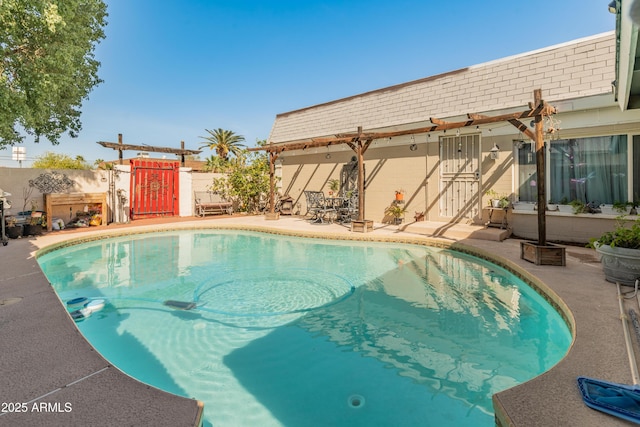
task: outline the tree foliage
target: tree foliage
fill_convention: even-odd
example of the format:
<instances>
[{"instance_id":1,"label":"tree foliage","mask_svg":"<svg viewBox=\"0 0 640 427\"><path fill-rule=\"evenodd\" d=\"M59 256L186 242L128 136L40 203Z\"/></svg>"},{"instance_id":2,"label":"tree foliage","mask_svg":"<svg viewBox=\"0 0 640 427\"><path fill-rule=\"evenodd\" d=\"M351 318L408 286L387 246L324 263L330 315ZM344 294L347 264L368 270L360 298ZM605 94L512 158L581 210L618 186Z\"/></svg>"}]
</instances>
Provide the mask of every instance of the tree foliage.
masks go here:
<instances>
[{"instance_id":1,"label":"tree foliage","mask_svg":"<svg viewBox=\"0 0 640 427\"><path fill-rule=\"evenodd\" d=\"M33 168L48 169L74 169L87 170L93 168L83 157L79 155L74 158L65 154L59 154L51 152L45 152L44 154L37 156L32 165Z\"/></svg>"},{"instance_id":2,"label":"tree foliage","mask_svg":"<svg viewBox=\"0 0 640 427\"><path fill-rule=\"evenodd\" d=\"M260 207L260 200L264 199L269 192L269 164L267 156L264 154L249 153L245 151L234 161L230 162L230 166L226 176L214 179L211 187L213 191L217 192L227 199L233 200L238 211L254 213L258 212Z\"/></svg>"},{"instance_id":3,"label":"tree foliage","mask_svg":"<svg viewBox=\"0 0 640 427\"><path fill-rule=\"evenodd\" d=\"M216 151L217 155L224 160L228 159L229 153L233 154L237 157L241 155L244 145L241 143L245 141L243 136L236 134L232 131L219 128L213 131L205 129L210 135L205 137L199 136L206 141L200 148L209 148Z\"/></svg>"},{"instance_id":4,"label":"tree foliage","mask_svg":"<svg viewBox=\"0 0 640 427\"><path fill-rule=\"evenodd\" d=\"M206 159L206 163L204 167L204 171L208 172L221 173L226 172L231 166L230 162L220 157L215 155L211 155L210 157Z\"/></svg>"},{"instance_id":5,"label":"tree foliage","mask_svg":"<svg viewBox=\"0 0 640 427\"><path fill-rule=\"evenodd\" d=\"M37 142L43 136L56 145L64 132L75 138L81 129L80 114L81 104L94 86L101 82L97 73L100 64L94 57L94 46L105 36L103 28L106 24L106 6L102 0L0 0L0 147L22 142L25 136L23 132L34 135Z\"/></svg>"}]
</instances>

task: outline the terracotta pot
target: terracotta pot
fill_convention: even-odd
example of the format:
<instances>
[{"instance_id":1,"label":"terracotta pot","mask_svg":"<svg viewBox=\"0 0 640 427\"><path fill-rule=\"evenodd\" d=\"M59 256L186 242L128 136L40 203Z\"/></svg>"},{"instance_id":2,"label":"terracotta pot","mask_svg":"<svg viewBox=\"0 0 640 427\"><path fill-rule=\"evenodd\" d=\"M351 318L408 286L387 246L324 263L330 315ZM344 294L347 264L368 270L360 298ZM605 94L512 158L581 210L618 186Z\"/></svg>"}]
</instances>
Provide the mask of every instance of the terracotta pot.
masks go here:
<instances>
[{"instance_id":1,"label":"terracotta pot","mask_svg":"<svg viewBox=\"0 0 640 427\"><path fill-rule=\"evenodd\" d=\"M396 201L402 201L404 198L404 194L402 193L396 193L395 198Z\"/></svg>"}]
</instances>

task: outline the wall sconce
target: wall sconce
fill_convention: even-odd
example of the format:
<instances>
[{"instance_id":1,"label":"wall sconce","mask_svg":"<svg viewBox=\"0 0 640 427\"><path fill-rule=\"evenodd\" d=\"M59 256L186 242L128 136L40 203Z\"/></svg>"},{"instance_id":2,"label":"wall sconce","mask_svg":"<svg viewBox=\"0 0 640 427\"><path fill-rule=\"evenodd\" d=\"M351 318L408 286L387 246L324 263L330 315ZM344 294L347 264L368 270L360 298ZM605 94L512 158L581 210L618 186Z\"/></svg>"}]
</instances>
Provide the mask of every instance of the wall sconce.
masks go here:
<instances>
[{"instance_id":1,"label":"wall sconce","mask_svg":"<svg viewBox=\"0 0 640 427\"><path fill-rule=\"evenodd\" d=\"M490 151L490 159L495 160L499 159L499 152L500 148L495 143L494 145Z\"/></svg>"},{"instance_id":2,"label":"wall sconce","mask_svg":"<svg viewBox=\"0 0 640 427\"><path fill-rule=\"evenodd\" d=\"M411 144L409 147L410 151L416 151L418 148L417 144Z\"/></svg>"}]
</instances>

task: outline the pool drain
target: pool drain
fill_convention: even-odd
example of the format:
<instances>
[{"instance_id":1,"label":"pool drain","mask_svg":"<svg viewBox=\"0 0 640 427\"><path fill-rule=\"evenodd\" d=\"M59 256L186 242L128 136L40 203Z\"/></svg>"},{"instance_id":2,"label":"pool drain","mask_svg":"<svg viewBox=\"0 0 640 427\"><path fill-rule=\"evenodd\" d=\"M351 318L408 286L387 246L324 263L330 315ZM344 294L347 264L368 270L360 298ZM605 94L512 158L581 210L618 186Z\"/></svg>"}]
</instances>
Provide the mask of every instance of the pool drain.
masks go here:
<instances>
[{"instance_id":1,"label":"pool drain","mask_svg":"<svg viewBox=\"0 0 640 427\"><path fill-rule=\"evenodd\" d=\"M348 405L352 408L357 409L363 407L365 403L365 400L363 396L359 395L353 395L348 398Z\"/></svg>"}]
</instances>

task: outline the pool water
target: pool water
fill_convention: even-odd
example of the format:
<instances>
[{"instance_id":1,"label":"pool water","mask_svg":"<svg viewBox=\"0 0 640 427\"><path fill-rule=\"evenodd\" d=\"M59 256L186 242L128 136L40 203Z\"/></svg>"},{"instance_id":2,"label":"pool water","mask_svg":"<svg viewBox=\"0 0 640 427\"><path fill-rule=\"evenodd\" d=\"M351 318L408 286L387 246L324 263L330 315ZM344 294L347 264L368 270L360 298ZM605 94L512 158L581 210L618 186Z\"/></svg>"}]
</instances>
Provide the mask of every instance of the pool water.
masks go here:
<instances>
[{"instance_id":1,"label":"pool water","mask_svg":"<svg viewBox=\"0 0 640 427\"><path fill-rule=\"evenodd\" d=\"M205 403L205 426L409 426L418 425L457 426L494 426L491 395L527 380L549 369L563 357L572 341L569 330L557 312L521 280L500 267L474 257L452 251L405 244L321 240L225 230L188 230L99 240L55 250L37 258L63 303L74 298L105 299L105 306L76 325L96 349L115 366L139 380L178 395L195 398ZM191 310L176 309L169 301L194 304Z\"/></svg>"}]
</instances>

